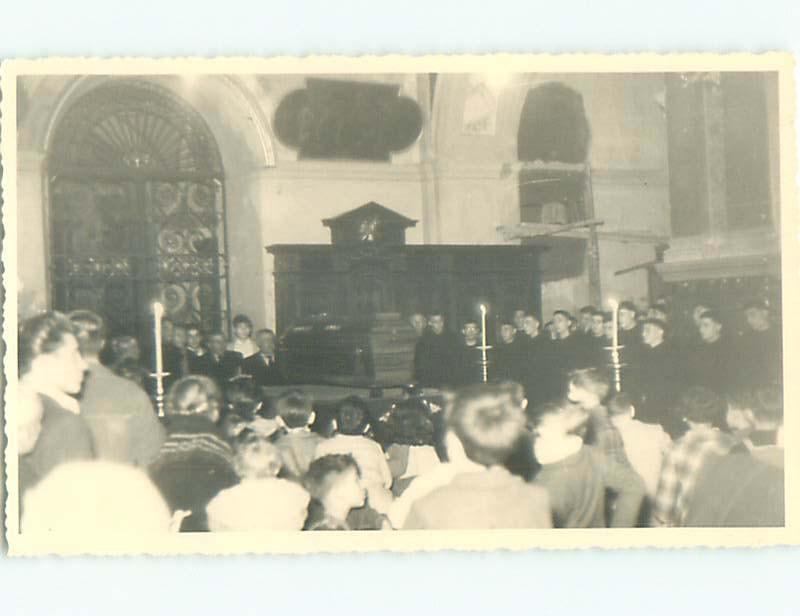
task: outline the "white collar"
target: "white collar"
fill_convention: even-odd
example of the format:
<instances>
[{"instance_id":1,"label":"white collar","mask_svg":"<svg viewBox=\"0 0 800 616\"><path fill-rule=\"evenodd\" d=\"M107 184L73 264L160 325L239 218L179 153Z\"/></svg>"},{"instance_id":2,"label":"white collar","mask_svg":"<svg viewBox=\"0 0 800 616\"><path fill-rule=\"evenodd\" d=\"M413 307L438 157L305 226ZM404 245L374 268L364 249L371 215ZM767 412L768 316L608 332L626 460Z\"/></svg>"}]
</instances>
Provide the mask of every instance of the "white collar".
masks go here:
<instances>
[{"instance_id":1,"label":"white collar","mask_svg":"<svg viewBox=\"0 0 800 616\"><path fill-rule=\"evenodd\" d=\"M41 386L36 389L37 393L44 395L52 399L66 410L71 412L76 415L80 415L80 405L77 399L72 396L54 388L47 386Z\"/></svg>"},{"instance_id":2,"label":"white collar","mask_svg":"<svg viewBox=\"0 0 800 616\"><path fill-rule=\"evenodd\" d=\"M564 439L554 442L543 439L536 439L534 446L534 454L537 461L542 465L551 464L561 461L578 452L583 445L583 441L580 437L573 435L567 435Z\"/></svg>"}]
</instances>

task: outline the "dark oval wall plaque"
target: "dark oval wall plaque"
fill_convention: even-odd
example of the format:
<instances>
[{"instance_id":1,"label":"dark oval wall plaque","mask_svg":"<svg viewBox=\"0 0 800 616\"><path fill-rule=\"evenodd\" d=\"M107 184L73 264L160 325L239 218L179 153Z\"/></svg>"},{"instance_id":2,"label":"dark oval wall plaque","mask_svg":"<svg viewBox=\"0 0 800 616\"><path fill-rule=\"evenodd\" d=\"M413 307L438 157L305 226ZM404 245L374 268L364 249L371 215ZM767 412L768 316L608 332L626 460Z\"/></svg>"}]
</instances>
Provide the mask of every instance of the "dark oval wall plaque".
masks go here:
<instances>
[{"instance_id":1,"label":"dark oval wall plaque","mask_svg":"<svg viewBox=\"0 0 800 616\"><path fill-rule=\"evenodd\" d=\"M413 144L422 131L422 111L413 99L399 96L399 85L318 79L309 78L305 89L293 91L286 95L276 109L274 120L276 135L285 145L298 150L300 158L324 159L353 159L389 161L391 153L403 150Z\"/></svg>"}]
</instances>

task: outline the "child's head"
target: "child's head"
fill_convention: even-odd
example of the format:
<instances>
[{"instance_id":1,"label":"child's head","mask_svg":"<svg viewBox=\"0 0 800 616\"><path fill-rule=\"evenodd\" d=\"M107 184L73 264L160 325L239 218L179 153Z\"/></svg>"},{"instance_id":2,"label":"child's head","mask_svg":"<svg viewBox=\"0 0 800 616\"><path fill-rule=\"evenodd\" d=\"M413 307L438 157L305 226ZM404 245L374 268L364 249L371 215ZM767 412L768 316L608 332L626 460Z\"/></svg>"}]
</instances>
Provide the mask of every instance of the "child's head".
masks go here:
<instances>
[{"instance_id":1,"label":"child's head","mask_svg":"<svg viewBox=\"0 0 800 616\"><path fill-rule=\"evenodd\" d=\"M310 426L315 421L315 414L313 410L313 403L311 397L299 390L289 390L279 397L275 404L275 409L277 414L281 419L288 429L293 429L302 428Z\"/></svg>"},{"instance_id":2,"label":"child's head","mask_svg":"<svg viewBox=\"0 0 800 616\"><path fill-rule=\"evenodd\" d=\"M187 345L188 337L188 333L187 326L183 324L176 323L173 329L173 337L172 339L174 346L180 349L184 349Z\"/></svg>"},{"instance_id":3,"label":"child's head","mask_svg":"<svg viewBox=\"0 0 800 616\"><path fill-rule=\"evenodd\" d=\"M349 435L363 435L369 430L370 424L370 417L369 408L365 402L357 396L351 396L340 402L336 410L336 417L337 429L340 434Z\"/></svg>"},{"instance_id":4,"label":"child's head","mask_svg":"<svg viewBox=\"0 0 800 616\"><path fill-rule=\"evenodd\" d=\"M516 327L511 323L502 323L499 330L500 336L501 341L506 344L510 344L514 341L516 333Z\"/></svg>"},{"instance_id":5,"label":"child's head","mask_svg":"<svg viewBox=\"0 0 800 616\"><path fill-rule=\"evenodd\" d=\"M141 350L138 341L134 336L128 335L115 336L111 341L111 349L115 363L129 358L137 362L141 360Z\"/></svg>"},{"instance_id":6,"label":"child's head","mask_svg":"<svg viewBox=\"0 0 800 616\"><path fill-rule=\"evenodd\" d=\"M568 399L572 402L577 403L585 409L590 409L599 406L606 397L610 389L608 380L597 368L589 368L574 371L570 373L568 384Z\"/></svg>"},{"instance_id":7,"label":"child's head","mask_svg":"<svg viewBox=\"0 0 800 616\"><path fill-rule=\"evenodd\" d=\"M242 375L229 380L226 385L224 393L225 395L226 411L229 413L234 413L248 420L253 418L261 406L262 402L259 390L249 375Z\"/></svg>"},{"instance_id":8,"label":"child's head","mask_svg":"<svg viewBox=\"0 0 800 616\"><path fill-rule=\"evenodd\" d=\"M276 477L281 469L282 463L280 453L267 437L256 432L249 432L235 444L234 467L238 476L242 479L262 479Z\"/></svg>"},{"instance_id":9,"label":"child's head","mask_svg":"<svg viewBox=\"0 0 800 616\"><path fill-rule=\"evenodd\" d=\"M227 340L225 334L220 331L210 333L207 339L208 349L214 354L218 356L222 356L226 350L227 344Z\"/></svg>"},{"instance_id":10,"label":"child's head","mask_svg":"<svg viewBox=\"0 0 800 616\"><path fill-rule=\"evenodd\" d=\"M203 340L202 331L198 326L194 325L187 326L187 346L193 349L199 348L202 344Z\"/></svg>"},{"instance_id":11,"label":"child's head","mask_svg":"<svg viewBox=\"0 0 800 616\"><path fill-rule=\"evenodd\" d=\"M259 352L269 357L275 353L276 341L275 333L270 329L264 328L257 331L255 337L255 341L259 349Z\"/></svg>"},{"instance_id":12,"label":"child's head","mask_svg":"<svg viewBox=\"0 0 800 616\"><path fill-rule=\"evenodd\" d=\"M351 509L363 506L366 499L366 492L361 482L360 471L355 459L350 454L333 454L320 457L312 462L304 478L304 486L312 498L320 502L327 511L337 511L345 513Z\"/></svg>"},{"instance_id":13,"label":"child's head","mask_svg":"<svg viewBox=\"0 0 800 616\"><path fill-rule=\"evenodd\" d=\"M635 408L629 395L623 392L618 392L608 401L608 409L609 413L612 417L623 416L633 417L635 414Z\"/></svg>"},{"instance_id":14,"label":"child's head","mask_svg":"<svg viewBox=\"0 0 800 616\"><path fill-rule=\"evenodd\" d=\"M526 403L518 385L512 384L475 385L464 388L457 393L448 419L448 427L460 441L466 455L472 461L483 466L502 465L511 454L524 434L526 421L524 411Z\"/></svg>"},{"instance_id":15,"label":"child's head","mask_svg":"<svg viewBox=\"0 0 800 616\"><path fill-rule=\"evenodd\" d=\"M245 315L239 314L234 317L233 324L234 333L237 339L244 340L250 338L253 330L253 325L251 319Z\"/></svg>"},{"instance_id":16,"label":"child's head","mask_svg":"<svg viewBox=\"0 0 800 616\"><path fill-rule=\"evenodd\" d=\"M420 399L411 398L402 400L394 404L381 420L381 432L382 440L388 443L413 446L432 445L434 441L434 424L428 409Z\"/></svg>"},{"instance_id":17,"label":"child's head","mask_svg":"<svg viewBox=\"0 0 800 616\"><path fill-rule=\"evenodd\" d=\"M191 375L182 378L175 382L170 388L166 398L165 408L167 415L191 415L204 416L216 423L220 419L221 395L214 381L207 377L198 375Z\"/></svg>"}]
</instances>

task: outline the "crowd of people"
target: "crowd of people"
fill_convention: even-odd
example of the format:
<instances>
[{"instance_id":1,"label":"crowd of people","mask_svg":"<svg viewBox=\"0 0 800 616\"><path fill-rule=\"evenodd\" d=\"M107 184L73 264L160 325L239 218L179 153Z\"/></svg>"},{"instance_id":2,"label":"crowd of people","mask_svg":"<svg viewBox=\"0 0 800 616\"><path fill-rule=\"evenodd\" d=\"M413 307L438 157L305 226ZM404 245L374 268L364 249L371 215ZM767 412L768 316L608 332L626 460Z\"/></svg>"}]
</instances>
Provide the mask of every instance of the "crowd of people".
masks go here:
<instances>
[{"instance_id":1,"label":"crowd of people","mask_svg":"<svg viewBox=\"0 0 800 616\"><path fill-rule=\"evenodd\" d=\"M368 399L351 396L337 402L333 414L317 414L318 406L303 386L284 382L275 353L276 337L270 329L257 330L246 316L235 317L232 338L164 320L162 355L167 376L163 418L153 409L153 379L144 366L139 342L132 336L108 337L103 319L90 311L48 312L26 319L19 327L19 406L17 438L22 531L214 531L570 528L664 526L780 526L784 523L781 361L781 338L763 302L744 307L748 331L728 337L718 314L708 306L697 306L694 331L682 336L671 330L667 306L656 304L644 314L629 302L620 304L618 337L622 359L622 388L614 387L609 350L614 338L611 316L587 306L574 317L559 309L541 331L539 318L520 310L501 326L490 356L492 382L484 382L480 362L481 332L477 323L463 323L462 338L448 331L442 313L409 317L419 336L414 361L415 387L378 414Z\"/></svg>"}]
</instances>

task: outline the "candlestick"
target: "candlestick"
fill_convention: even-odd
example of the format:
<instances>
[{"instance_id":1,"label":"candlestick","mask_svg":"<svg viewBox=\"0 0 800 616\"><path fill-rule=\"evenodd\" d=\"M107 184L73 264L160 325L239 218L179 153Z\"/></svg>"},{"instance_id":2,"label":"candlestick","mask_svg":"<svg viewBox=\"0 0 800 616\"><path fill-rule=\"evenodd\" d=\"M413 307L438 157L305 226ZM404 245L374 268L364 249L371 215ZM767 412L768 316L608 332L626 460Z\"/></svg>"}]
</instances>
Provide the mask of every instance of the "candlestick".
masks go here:
<instances>
[{"instance_id":1,"label":"candlestick","mask_svg":"<svg viewBox=\"0 0 800 616\"><path fill-rule=\"evenodd\" d=\"M614 386L616 392L621 392L621 369L622 367L620 355L619 335L618 328L618 311L619 305L618 301L610 298L609 303L612 309L612 346L608 347L611 352L611 364L613 372Z\"/></svg>"},{"instance_id":2,"label":"candlestick","mask_svg":"<svg viewBox=\"0 0 800 616\"><path fill-rule=\"evenodd\" d=\"M613 330L612 346L616 348L619 346L618 329L618 309L619 303L614 299L610 299L609 303L612 309L612 332Z\"/></svg>"},{"instance_id":3,"label":"candlestick","mask_svg":"<svg viewBox=\"0 0 800 616\"><path fill-rule=\"evenodd\" d=\"M482 346L485 347L487 346L487 335L486 331L487 327L487 309L485 305L481 304L479 308L481 313L482 342Z\"/></svg>"},{"instance_id":4,"label":"candlestick","mask_svg":"<svg viewBox=\"0 0 800 616\"><path fill-rule=\"evenodd\" d=\"M480 349L481 349L481 356L482 380L484 383L488 382L488 349L490 348L487 344L487 308L484 304L480 304L479 309L481 313L481 330L482 334L481 338L482 342Z\"/></svg>"},{"instance_id":5,"label":"candlestick","mask_svg":"<svg viewBox=\"0 0 800 616\"><path fill-rule=\"evenodd\" d=\"M159 302L153 303L154 327L155 365L156 370L151 376L155 377L156 381L156 403L159 417L164 417L164 395L163 378L168 374L163 371L162 338L162 321L164 314L164 306Z\"/></svg>"}]
</instances>

